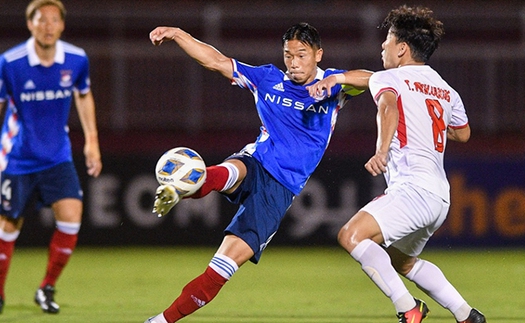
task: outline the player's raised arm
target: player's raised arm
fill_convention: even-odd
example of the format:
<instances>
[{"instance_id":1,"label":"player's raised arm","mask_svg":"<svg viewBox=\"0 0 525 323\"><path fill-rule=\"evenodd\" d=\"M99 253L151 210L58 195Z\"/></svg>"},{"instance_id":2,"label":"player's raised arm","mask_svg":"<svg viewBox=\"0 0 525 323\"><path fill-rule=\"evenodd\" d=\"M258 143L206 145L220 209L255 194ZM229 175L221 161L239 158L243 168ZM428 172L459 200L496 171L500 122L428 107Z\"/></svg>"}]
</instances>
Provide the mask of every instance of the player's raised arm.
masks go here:
<instances>
[{"instance_id":1,"label":"player's raised arm","mask_svg":"<svg viewBox=\"0 0 525 323\"><path fill-rule=\"evenodd\" d=\"M193 37L188 33L181 29L176 27L166 27L162 26L156 28L150 32L150 39L153 44L157 46L166 41L175 41L179 46L183 50L191 57L207 69L218 72L229 79L233 78L233 68L231 58L224 55L212 46Z\"/></svg>"},{"instance_id":2,"label":"player's raised arm","mask_svg":"<svg viewBox=\"0 0 525 323\"><path fill-rule=\"evenodd\" d=\"M343 73L337 74L333 74L318 82L308 87L309 92L311 97L322 97L325 92L327 96L332 96L331 88L337 84L349 85L358 90L364 90L368 89L368 81L373 72L362 69L358 70L350 70Z\"/></svg>"}]
</instances>

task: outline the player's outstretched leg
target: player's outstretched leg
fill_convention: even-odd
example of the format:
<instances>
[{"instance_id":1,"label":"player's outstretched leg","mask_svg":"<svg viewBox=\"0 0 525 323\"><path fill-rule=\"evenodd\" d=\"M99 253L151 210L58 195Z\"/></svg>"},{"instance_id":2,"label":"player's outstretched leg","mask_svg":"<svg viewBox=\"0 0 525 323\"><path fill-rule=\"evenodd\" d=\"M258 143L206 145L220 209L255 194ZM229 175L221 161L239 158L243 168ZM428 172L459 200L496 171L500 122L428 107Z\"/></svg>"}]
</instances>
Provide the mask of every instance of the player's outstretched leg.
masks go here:
<instances>
[{"instance_id":1,"label":"player's outstretched leg","mask_svg":"<svg viewBox=\"0 0 525 323\"><path fill-rule=\"evenodd\" d=\"M206 180L200 189L188 198L201 198L207 195L212 191L225 191L233 187L237 182L239 178L239 171L236 166L231 163L226 162L218 165L212 166L206 168L207 175ZM181 200L181 196L176 193L176 189L170 185L160 185L156 191L154 206L152 212L156 213L160 216L164 216Z\"/></svg>"},{"instance_id":2,"label":"player's outstretched leg","mask_svg":"<svg viewBox=\"0 0 525 323\"><path fill-rule=\"evenodd\" d=\"M229 162L225 162L219 165L211 166L206 168L207 176L205 182L201 188L195 193L188 197L193 198L201 198L207 195L212 191L219 191L217 192L225 191L233 187L237 182L239 178L239 171L236 166Z\"/></svg>"},{"instance_id":3,"label":"player's outstretched leg","mask_svg":"<svg viewBox=\"0 0 525 323\"><path fill-rule=\"evenodd\" d=\"M155 195L155 199L153 208L152 212L157 213L159 217L165 215L180 201L180 197L177 193L175 187L171 185L160 185L157 189Z\"/></svg>"}]
</instances>

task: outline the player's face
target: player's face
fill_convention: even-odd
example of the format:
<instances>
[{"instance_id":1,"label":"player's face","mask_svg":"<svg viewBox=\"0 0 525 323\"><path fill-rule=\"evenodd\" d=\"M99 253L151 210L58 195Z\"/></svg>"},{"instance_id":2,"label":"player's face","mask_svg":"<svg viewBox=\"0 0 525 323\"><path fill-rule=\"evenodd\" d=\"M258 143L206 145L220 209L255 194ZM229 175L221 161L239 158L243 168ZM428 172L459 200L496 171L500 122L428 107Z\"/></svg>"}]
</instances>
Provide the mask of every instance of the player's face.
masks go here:
<instances>
[{"instance_id":1,"label":"player's face","mask_svg":"<svg viewBox=\"0 0 525 323\"><path fill-rule=\"evenodd\" d=\"M42 48L46 49L54 46L64 30L65 24L58 7L51 5L46 5L37 10L32 20L27 22L28 28L35 39L36 44Z\"/></svg>"},{"instance_id":2,"label":"player's face","mask_svg":"<svg viewBox=\"0 0 525 323\"><path fill-rule=\"evenodd\" d=\"M382 44L382 51L381 55L382 57L383 65L385 69L396 68L399 66L400 60L400 56L398 55L400 52L399 47L400 43L398 43L397 38L391 30L389 30L386 39Z\"/></svg>"},{"instance_id":3,"label":"player's face","mask_svg":"<svg viewBox=\"0 0 525 323\"><path fill-rule=\"evenodd\" d=\"M284 62L287 69L287 76L293 81L300 84L306 84L313 81L317 72L317 63L321 61L323 51L320 49L314 49L308 45L296 40L287 40L283 46L284 56Z\"/></svg>"}]
</instances>

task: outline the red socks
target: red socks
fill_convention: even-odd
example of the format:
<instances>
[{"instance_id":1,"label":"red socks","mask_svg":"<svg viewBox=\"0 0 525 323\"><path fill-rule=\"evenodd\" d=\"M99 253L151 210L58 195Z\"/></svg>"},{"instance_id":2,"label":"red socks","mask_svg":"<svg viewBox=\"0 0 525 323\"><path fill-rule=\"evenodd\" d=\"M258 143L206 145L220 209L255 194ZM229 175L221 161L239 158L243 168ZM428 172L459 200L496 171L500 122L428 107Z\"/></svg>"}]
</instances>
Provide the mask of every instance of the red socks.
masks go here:
<instances>
[{"instance_id":1,"label":"red socks","mask_svg":"<svg viewBox=\"0 0 525 323\"><path fill-rule=\"evenodd\" d=\"M45 277L40 287L42 288L46 285L54 286L63 269L67 263L74 249L75 249L78 238L78 234L67 234L56 229L52 237L49 248L49 255L47 269Z\"/></svg>"},{"instance_id":2,"label":"red socks","mask_svg":"<svg viewBox=\"0 0 525 323\"><path fill-rule=\"evenodd\" d=\"M193 198L199 198L203 197L207 195L212 191L218 191L222 190L225 186L228 180L229 176L229 172L227 168L222 166L211 166L206 168L207 174L205 182L201 188L195 193L188 197Z\"/></svg>"},{"instance_id":3,"label":"red socks","mask_svg":"<svg viewBox=\"0 0 525 323\"><path fill-rule=\"evenodd\" d=\"M208 266L204 273L197 277L186 285L183 289L181 295L174 301L170 307L163 312L164 317L171 323L176 321L194 312L211 301L218 293L227 280Z\"/></svg>"},{"instance_id":4,"label":"red socks","mask_svg":"<svg viewBox=\"0 0 525 323\"><path fill-rule=\"evenodd\" d=\"M7 275L10 263L14 249L15 245L15 241L5 241L0 238L0 298L5 299L4 289Z\"/></svg>"}]
</instances>

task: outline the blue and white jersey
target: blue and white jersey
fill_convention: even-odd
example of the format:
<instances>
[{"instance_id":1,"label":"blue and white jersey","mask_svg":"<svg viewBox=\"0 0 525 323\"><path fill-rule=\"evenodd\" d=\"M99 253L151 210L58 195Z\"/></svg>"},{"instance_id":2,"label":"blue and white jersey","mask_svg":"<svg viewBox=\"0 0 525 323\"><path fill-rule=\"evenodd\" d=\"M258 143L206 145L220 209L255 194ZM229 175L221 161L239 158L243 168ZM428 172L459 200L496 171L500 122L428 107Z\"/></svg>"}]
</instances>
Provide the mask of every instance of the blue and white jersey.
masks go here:
<instances>
[{"instance_id":1,"label":"blue and white jersey","mask_svg":"<svg viewBox=\"0 0 525 323\"><path fill-rule=\"evenodd\" d=\"M7 109L2 129L0 148L0 170L13 174L25 174L40 171L51 167L63 162L72 161L71 146L67 126L74 90L78 90L82 94L88 93L90 89L89 72L89 62L84 50L59 40L56 45L56 53L53 66L47 67L42 66L35 50L34 37L6 52L0 57L0 102L6 102Z\"/></svg>"},{"instance_id":2,"label":"blue and white jersey","mask_svg":"<svg viewBox=\"0 0 525 323\"><path fill-rule=\"evenodd\" d=\"M310 96L305 85L299 85L291 81L285 73L273 65L251 66L232 59L234 70L232 84L250 90L254 97L257 111L262 123L261 131L256 141L247 151L262 164L264 168L282 184L296 195L300 193L309 178L319 163L328 145L333 132L339 110L351 96L344 93L341 86L337 85L332 90L333 96L318 101ZM341 70L328 69L324 71L318 68L315 82L329 75L345 72Z\"/></svg>"}]
</instances>

